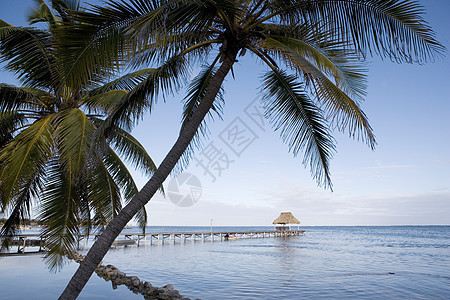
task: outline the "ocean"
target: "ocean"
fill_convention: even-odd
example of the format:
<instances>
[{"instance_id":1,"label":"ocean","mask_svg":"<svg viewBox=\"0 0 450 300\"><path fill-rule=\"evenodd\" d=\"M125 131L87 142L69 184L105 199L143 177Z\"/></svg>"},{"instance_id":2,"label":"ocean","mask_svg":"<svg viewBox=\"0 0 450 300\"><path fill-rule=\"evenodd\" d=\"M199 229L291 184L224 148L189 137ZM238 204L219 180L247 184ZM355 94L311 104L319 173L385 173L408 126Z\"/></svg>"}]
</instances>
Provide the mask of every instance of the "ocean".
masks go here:
<instances>
[{"instance_id":1,"label":"ocean","mask_svg":"<svg viewBox=\"0 0 450 300\"><path fill-rule=\"evenodd\" d=\"M151 282L155 286L171 284L184 296L194 299L391 299L450 299L450 226L378 226L332 227L300 227L307 232L303 236L268 238L241 239L219 242L201 241L160 245L150 245L111 249L103 260L103 264L112 264L130 276L137 276L142 280ZM56 273L46 269L39 254L20 257L0 257L0 299L56 299L76 269L78 264L72 262ZM113 290L110 282L106 282L94 274L78 299L143 299L141 295L136 295L123 286ZM146 232L209 232L211 227L149 227ZM214 231L243 231L266 230L269 227L213 227ZM133 232L138 229L126 229Z\"/></svg>"}]
</instances>

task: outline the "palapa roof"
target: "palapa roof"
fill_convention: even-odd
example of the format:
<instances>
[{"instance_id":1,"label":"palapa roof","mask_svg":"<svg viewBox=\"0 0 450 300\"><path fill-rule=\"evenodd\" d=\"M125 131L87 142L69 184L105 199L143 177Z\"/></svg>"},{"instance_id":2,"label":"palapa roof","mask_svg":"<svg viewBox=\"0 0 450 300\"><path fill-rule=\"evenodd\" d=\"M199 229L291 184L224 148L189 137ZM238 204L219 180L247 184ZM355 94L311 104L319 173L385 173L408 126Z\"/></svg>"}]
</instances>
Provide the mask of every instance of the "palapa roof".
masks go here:
<instances>
[{"instance_id":1,"label":"palapa roof","mask_svg":"<svg viewBox=\"0 0 450 300\"><path fill-rule=\"evenodd\" d=\"M291 212L284 212L280 214L280 216L273 221L273 224L300 224L300 221L293 216Z\"/></svg>"}]
</instances>

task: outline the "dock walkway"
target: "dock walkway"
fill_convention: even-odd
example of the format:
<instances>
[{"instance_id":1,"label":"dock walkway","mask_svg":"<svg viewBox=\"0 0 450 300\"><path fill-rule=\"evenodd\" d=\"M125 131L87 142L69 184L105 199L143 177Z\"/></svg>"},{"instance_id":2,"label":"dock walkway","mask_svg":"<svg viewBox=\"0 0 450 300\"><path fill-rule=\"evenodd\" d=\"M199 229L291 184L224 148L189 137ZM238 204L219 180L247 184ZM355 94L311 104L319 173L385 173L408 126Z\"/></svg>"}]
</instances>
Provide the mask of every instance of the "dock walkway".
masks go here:
<instances>
[{"instance_id":1,"label":"dock walkway","mask_svg":"<svg viewBox=\"0 0 450 300\"><path fill-rule=\"evenodd\" d=\"M140 242L145 242L149 241L151 245L155 242L158 244L162 244L167 243L167 241L174 243L178 242L183 243L190 240L193 241L219 241L252 238L262 238L296 236L306 233L304 230L288 230L284 231L257 231L245 232L237 231L215 232L190 232L168 233L121 233L118 237L127 240L136 240L139 247Z\"/></svg>"},{"instance_id":2,"label":"dock walkway","mask_svg":"<svg viewBox=\"0 0 450 300\"><path fill-rule=\"evenodd\" d=\"M144 245L148 242L151 244L163 245L166 243L184 243L188 241L201 241L203 242L208 241L212 242L217 241L221 241L241 239L280 237L298 236L304 234L306 230L285 230L281 231L278 230L274 231L234 231L212 232L205 232L151 233L120 233L113 245L114 247L131 245L135 243L139 246L143 243ZM45 251L45 236L38 234L23 234L15 237L11 242L11 246L17 246L17 253L25 253L25 247L39 247L38 253L39 252ZM77 248L80 249L81 243L84 242L84 248L86 247L87 239L87 235L77 235ZM96 240L100 234L90 234L89 236Z\"/></svg>"}]
</instances>

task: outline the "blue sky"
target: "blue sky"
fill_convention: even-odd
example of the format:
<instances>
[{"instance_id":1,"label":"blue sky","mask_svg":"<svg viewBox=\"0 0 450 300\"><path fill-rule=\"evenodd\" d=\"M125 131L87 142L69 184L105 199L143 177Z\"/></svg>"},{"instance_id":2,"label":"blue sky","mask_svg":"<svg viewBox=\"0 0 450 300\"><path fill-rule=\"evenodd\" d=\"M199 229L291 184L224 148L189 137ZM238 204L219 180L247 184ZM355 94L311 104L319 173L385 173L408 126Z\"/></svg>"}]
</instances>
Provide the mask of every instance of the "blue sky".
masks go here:
<instances>
[{"instance_id":1,"label":"blue sky","mask_svg":"<svg viewBox=\"0 0 450 300\"><path fill-rule=\"evenodd\" d=\"M257 108L259 75L264 69L251 58L240 60L235 69L235 79L228 77L226 84L224 119L209 123L210 135L185 171L197 178L201 185L201 196L191 206L181 207L174 204L169 197L156 196L147 205L150 225L209 225L212 218L214 225L267 225L283 211L291 211L305 225L357 225L450 224L450 59L447 51L446 56L424 65L397 64L375 58L369 59L368 95L362 105L374 129L378 144L374 152L361 142L349 139L347 135L336 132L337 152L331 163L333 192L319 187L311 177L308 169L303 167L301 154L295 159L269 124L259 124L257 115L246 114ZM160 101L151 115L146 115L133 132L157 163L161 162L175 140L179 130L183 93ZM450 0L420 0L426 10L426 19L436 32L437 39L449 50L450 22L448 15ZM32 4L32 0L17 0L3 6L0 15L5 21L17 25L24 24L23 14ZM221 171L211 166L206 169L200 165L214 149L216 156L216 167L221 166ZM230 141L230 134L235 128L246 129L246 136L239 140ZM13 76L1 71L0 82L16 83ZM183 184L180 189L181 196L190 192L189 185ZM136 181L140 187L147 181L136 173ZM170 177L165 183L166 191L170 192Z\"/></svg>"}]
</instances>

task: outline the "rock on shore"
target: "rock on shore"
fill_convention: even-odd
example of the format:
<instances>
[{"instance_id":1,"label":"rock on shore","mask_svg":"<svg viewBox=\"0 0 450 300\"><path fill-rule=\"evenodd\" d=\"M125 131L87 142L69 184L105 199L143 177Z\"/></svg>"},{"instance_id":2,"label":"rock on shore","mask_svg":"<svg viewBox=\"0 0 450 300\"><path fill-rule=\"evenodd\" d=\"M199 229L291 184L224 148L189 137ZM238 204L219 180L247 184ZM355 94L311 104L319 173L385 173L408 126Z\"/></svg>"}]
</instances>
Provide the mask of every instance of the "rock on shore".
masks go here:
<instances>
[{"instance_id":1,"label":"rock on shore","mask_svg":"<svg viewBox=\"0 0 450 300\"><path fill-rule=\"evenodd\" d=\"M177 299L189 300L189 298L183 297L178 290L174 289L173 285L169 284L162 287L155 287L151 285L151 283L142 281L136 276L128 276L113 265L109 265L105 266L100 264L95 271L99 277L112 282L113 289L116 289L118 285L125 285L129 289L136 294L143 294L144 299L159 300L179 300ZM75 260L77 263L81 263L85 256L74 251L68 255L68 258Z\"/></svg>"}]
</instances>

